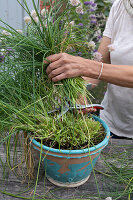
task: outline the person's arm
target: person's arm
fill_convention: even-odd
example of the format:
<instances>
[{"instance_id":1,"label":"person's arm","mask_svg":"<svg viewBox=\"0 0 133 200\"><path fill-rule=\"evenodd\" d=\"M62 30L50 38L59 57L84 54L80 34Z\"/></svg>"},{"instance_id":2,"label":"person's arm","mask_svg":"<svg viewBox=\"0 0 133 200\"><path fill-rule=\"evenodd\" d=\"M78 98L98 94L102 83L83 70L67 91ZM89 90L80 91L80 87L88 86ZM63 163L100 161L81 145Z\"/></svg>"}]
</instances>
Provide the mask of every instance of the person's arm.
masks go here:
<instances>
[{"instance_id":1,"label":"person's arm","mask_svg":"<svg viewBox=\"0 0 133 200\"><path fill-rule=\"evenodd\" d=\"M102 59L101 62L106 63L110 63L110 53L108 49L108 45L110 45L111 41L111 39L107 37L103 37L101 41L100 45L98 49L98 52L102 55ZM90 83L92 84L91 88L93 88L98 85L100 81L96 79L85 77L83 75L83 79L87 82L85 83Z\"/></svg>"},{"instance_id":2,"label":"person's arm","mask_svg":"<svg viewBox=\"0 0 133 200\"><path fill-rule=\"evenodd\" d=\"M102 55L102 59L101 61L105 63L110 63L110 52L108 50L108 46L111 42L111 39L107 37L103 37L101 41L100 45L98 49L98 52ZM99 80L84 76L81 76L85 79L83 80L86 80L86 84L89 83L93 84L92 85L92 89L93 88L98 85L99 81L100 82Z\"/></svg>"},{"instance_id":3,"label":"person's arm","mask_svg":"<svg viewBox=\"0 0 133 200\"><path fill-rule=\"evenodd\" d=\"M110 64L110 53L108 47L108 45L112 44L111 43L111 39L105 36L104 36L101 41L99 48L98 47L98 52L100 52L102 56L102 58L101 62Z\"/></svg>"},{"instance_id":4,"label":"person's arm","mask_svg":"<svg viewBox=\"0 0 133 200\"><path fill-rule=\"evenodd\" d=\"M97 80L99 76L101 69L101 63L96 61L91 60L76 56L73 56L65 53L61 53L59 54L55 54L48 57L47 59L50 63L47 69L47 73L50 79L51 79L55 82L59 81L66 78L76 77L83 76L95 79ZM102 73L100 79L106 82L125 87L133 88L133 66L121 65L116 65L108 64L104 63L104 65ZM46 60L44 63L48 63Z\"/></svg>"}]
</instances>

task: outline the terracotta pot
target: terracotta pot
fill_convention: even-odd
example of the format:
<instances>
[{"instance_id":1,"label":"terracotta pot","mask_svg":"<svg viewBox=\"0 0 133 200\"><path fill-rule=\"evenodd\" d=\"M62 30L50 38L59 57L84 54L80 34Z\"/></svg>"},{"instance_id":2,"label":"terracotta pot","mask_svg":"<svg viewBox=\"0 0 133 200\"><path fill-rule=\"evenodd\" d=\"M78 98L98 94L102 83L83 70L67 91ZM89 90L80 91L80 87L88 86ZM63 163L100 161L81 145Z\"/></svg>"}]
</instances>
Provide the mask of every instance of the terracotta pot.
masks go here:
<instances>
[{"instance_id":1,"label":"terracotta pot","mask_svg":"<svg viewBox=\"0 0 133 200\"><path fill-rule=\"evenodd\" d=\"M84 183L88 180L94 166L100 154L101 150L105 148L105 147L108 143L110 135L110 131L106 123L98 117L94 116L94 119L102 124L105 130L106 134L106 136L102 142L97 145L93 147L79 150L64 150L51 148L44 145L43 144L42 150L42 154L44 165L44 170L46 171L46 175L49 181L58 186L67 187L76 187L83 184ZM36 149L39 153L38 154L38 159L41 151L41 147L40 143L33 139L32 141L31 139L31 144L35 150Z\"/></svg>"}]
</instances>

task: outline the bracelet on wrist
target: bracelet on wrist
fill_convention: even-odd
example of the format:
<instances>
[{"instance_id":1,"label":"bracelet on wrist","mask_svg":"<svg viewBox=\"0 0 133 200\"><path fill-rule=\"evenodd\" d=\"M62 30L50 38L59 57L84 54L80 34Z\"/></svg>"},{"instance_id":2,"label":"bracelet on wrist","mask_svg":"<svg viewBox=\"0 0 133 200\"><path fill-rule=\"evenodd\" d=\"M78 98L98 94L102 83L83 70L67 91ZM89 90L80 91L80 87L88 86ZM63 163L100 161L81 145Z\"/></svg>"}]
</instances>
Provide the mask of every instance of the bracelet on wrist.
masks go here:
<instances>
[{"instance_id":1,"label":"bracelet on wrist","mask_svg":"<svg viewBox=\"0 0 133 200\"><path fill-rule=\"evenodd\" d=\"M99 81L101 76L102 75L103 67L104 66L102 62L101 63L101 68L98 78Z\"/></svg>"}]
</instances>

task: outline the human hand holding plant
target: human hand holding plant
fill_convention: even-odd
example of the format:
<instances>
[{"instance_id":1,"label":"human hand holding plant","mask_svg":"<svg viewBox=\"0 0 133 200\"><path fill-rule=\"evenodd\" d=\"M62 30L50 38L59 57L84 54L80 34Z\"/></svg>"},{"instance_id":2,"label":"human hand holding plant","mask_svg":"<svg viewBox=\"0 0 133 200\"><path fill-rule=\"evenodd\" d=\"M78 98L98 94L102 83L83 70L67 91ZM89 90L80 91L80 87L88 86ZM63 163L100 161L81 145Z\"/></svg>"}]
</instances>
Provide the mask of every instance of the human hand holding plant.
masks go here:
<instances>
[{"instance_id":1,"label":"human hand holding plant","mask_svg":"<svg viewBox=\"0 0 133 200\"><path fill-rule=\"evenodd\" d=\"M49 79L50 79L55 82L59 81L63 79L75 77L79 77L84 76L92 78L97 78L98 76L101 63L98 62L93 60L83 58L78 56L74 56L64 53L58 53L60 54L55 54L48 57L46 59L43 63L48 64L48 60L50 62L49 66L48 66L46 71L48 75Z\"/></svg>"},{"instance_id":2,"label":"human hand holding plant","mask_svg":"<svg viewBox=\"0 0 133 200\"><path fill-rule=\"evenodd\" d=\"M59 81L63 79L74 77L74 75L78 77L83 75L83 70L81 70L81 64L83 68L85 63L83 63L84 59L81 59L83 58L77 56L75 57L71 55L64 53L58 53L60 54L55 54L48 57L47 58L47 59L50 63L46 71L48 75L49 79L50 79L55 82ZM44 61L44 63L47 63L47 61Z\"/></svg>"},{"instance_id":3,"label":"human hand holding plant","mask_svg":"<svg viewBox=\"0 0 133 200\"><path fill-rule=\"evenodd\" d=\"M48 57L44 62L46 65L49 61L50 63L46 71L47 71L49 78L56 82L57 81L61 80L65 78L68 78L76 76L82 76L84 68L86 67L85 63L90 60L88 60L77 56L73 56L65 53L61 53L59 54L55 54ZM87 105L88 103L87 98L82 96L79 96L78 100L77 98L77 104L82 105ZM89 112L96 112L96 109L94 108L86 108L81 110L78 112L82 112L85 114Z\"/></svg>"},{"instance_id":4,"label":"human hand holding plant","mask_svg":"<svg viewBox=\"0 0 133 200\"><path fill-rule=\"evenodd\" d=\"M97 26L95 29L91 29L90 18L85 17L89 14L85 11L85 7L79 11L84 11L84 16L82 12L77 12L77 6L68 5L63 13L60 13L58 8L60 4L59 3L55 4L54 8L51 7L49 13L44 9L39 13L36 4L34 3L34 9L31 13L25 0L26 13L29 15L24 18L26 25L25 29L20 33L1 20L8 28L3 28L3 32L0 33L1 40L4 41L1 47L5 52L10 48L12 48L13 55L5 54L4 61L0 66L0 72L1 104L0 106L1 114L0 126L5 130L5 124L3 127L3 118L8 130L14 127L14 130L25 130L35 134L36 135L45 138L45 134L50 128L45 126L50 119L53 123L53 118L57 118L58 112L53 114L54 116L48 115L48 112L61 105L61 112L63 112L67 102L75 108L78 100L80 104L86 104L82 100L86 95L88 100L91 95L87 91L84 79L79 76L86 76L87 65L89 66L95 61L87 60L92 58L96 47L94 40L94 34L97 30ZM50 60L50 65L46 68L43 67L43 60ZM66 127L69 127L69 121L67 115L72 114L68 112L63 118L67 123ZM84 23L84 27L81 27L81 20L83 23L83 19L86 19ZM62 121L59 117L59 125L62 126ZM83 115L78 115L78 121L79 117L83 120ZM83 97L79 101L79 94ZM76 12L76 19L73 18ZM55 82L59 80L62 80L55 84ZM79 78L70 78L77 76ZM47 71L49 78L48 77L45 70ZM59 98L61 102L57 102ZM65 68L65 73L62 72ZM54 81L50 81L51 78ZM86 119L88 121L88 115ZM50 136L46 136L47 139Z\"/></svg>"}]
</instances>

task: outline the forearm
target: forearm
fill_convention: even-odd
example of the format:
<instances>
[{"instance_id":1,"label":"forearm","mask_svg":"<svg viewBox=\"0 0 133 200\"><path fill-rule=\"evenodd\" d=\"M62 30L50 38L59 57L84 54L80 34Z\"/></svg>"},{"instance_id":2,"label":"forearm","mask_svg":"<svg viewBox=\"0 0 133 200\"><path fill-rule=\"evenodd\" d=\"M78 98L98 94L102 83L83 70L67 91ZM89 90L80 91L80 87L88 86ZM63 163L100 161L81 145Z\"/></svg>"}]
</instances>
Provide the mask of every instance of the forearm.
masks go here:
<instances>
[{"instance_id":1,"label":"forearm","mask_svg":"<svg viewBox=\"0 0 133 200\"><path fill-rule=\"evenodd\" d=\"M133 66L119 65L104 64L103 73L102 72L101 80L117 85L125 87L133 88Z\"/></svg>"},{"instance_id":2,"label":"forearm","mask_svg":"<svg viewBox=\"0 0 133 200\"><path fill-rule=\"evenodd\" d=\"M110 53L108 48L108 44L109 46L111 42L111 39L106 37L103 37L99 46L98 51L102 56L102 61L101 59L102 62L110 64Z\"/></svg>"},{"instance_id":3,"label":"forearm","mask_svg":"<svg viewBox=\"0 0 133 200\"><path fill-rule=\"evenodd\" d=\"M120 86L126 87L133 88L133 66L120 65L116 65L108 64L104 63L102 73L100 77L100 80L110 83ZM88 71L85 72L86 75L92 78L97 79L98 79L99 74L101 70L101 63L94 61L89 61L88 66Z\"/></svg>"},{"instance_id":4,"label":"forearm","mask_svg":"<svg viewBox=\"0 0 133 200\"><path fill-rule=\"evenodd\" d=\"M98 51L101 55L101 62L105 63L109 63L110 65L110 54L108 50L108 46L111 42L110 38L104 37L103 37L99 46ZM84 81L85 79L87 83L92 83L92 88L98 85L100 81L96 79L86 77L82 77L84 78Z\"/></svg>"}]
</instances>

